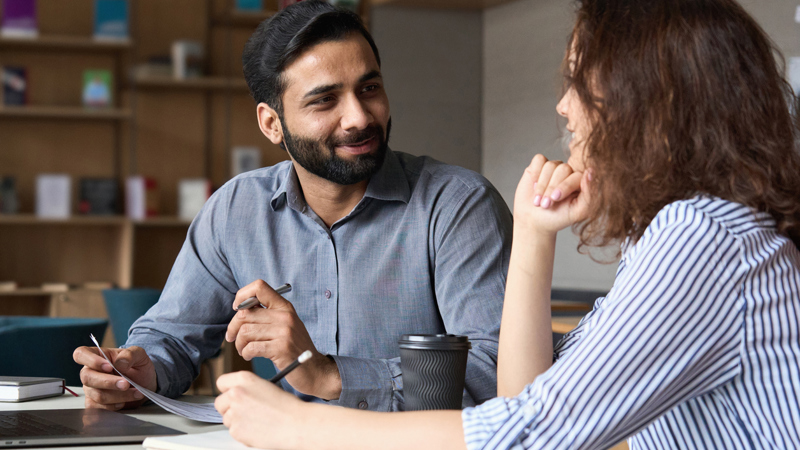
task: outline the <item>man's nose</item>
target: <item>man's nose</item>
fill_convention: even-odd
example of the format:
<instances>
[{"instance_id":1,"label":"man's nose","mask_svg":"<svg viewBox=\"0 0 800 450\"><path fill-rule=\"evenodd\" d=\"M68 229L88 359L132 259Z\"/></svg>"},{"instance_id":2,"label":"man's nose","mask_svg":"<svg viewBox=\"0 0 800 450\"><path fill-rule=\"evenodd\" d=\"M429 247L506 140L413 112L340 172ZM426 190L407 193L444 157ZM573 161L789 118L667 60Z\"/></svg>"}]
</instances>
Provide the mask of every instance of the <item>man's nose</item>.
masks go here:
<instances>
[{"instance_id":1,"label":"man's nose","mask_svg":"<svg viewBox=\"0 0 800 450\"><path fill-rule=\"evenodd\" d=\"M365 106L357 97L353 96L345 101L341 121L341 125L344 130L360 130L364 129L372 123L374 119L373 115L369 112Z\"/></svg>"}]
</instances>

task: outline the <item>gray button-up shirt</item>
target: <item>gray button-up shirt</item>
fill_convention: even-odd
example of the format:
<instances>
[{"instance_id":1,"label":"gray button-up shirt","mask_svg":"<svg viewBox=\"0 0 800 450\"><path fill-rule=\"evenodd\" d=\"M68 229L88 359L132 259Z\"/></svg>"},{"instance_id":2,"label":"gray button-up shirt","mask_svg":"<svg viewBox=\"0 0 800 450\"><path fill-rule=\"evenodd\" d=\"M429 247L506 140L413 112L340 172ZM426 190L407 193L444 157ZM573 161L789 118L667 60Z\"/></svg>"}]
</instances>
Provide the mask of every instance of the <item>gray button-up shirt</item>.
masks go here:
<instances>
[{"instance_id":1,"label":"gray button-up shirt","mask_svg":"<svg viewBox=\"0 0 800 450\"><path fill-rule=\"evenodd\" d=\"M462 168L389 150L382 168L372 178L360 203L346 216L328 228L307 205L292 164L287 162L243 174L226 183L211 197L192 224L158 303L132 326L127 344L144 347L156 365L159 392L173 397L182 394L198 374L200 362L217 352L233 314L232 303L238 289L260 278L272 286L290 283L294 289L283 296L293 304L319 352L333 356L342 377L342 393L336 404L384 411L402 409L402 380L397 338L406 333L449 333L469 336L473 346L468 360L464 406L480 403L496 395L496 364L499 329L512 232L511 214L497 190L480 175ZM294 391L284 380L284 389Z\"/></svg>"}]
</instances>

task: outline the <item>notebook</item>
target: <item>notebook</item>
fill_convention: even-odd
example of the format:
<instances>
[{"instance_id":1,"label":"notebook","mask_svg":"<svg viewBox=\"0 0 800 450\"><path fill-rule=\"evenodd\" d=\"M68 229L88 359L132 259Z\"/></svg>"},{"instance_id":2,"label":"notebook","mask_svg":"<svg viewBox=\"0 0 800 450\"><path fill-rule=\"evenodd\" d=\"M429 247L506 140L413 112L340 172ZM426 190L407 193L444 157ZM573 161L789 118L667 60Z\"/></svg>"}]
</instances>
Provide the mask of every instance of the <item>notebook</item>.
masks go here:
<instances>
[{"instance_id":1,"label":"notebook","mask_svg":"<svg viewBox=\"0 0 800 450\"><path fill-rule=\"evenodd\" d=\"M65 380L61 378L27 377L0 376L0 402L19 402L61 395L65 392Z\"/></svg>"},{"instance_id":2,"label":"notebook","mask_svg":"<svg viewBox=\"0 0 800 450\"><path fill-rule=\"evenodd\" d=\"M0 448L55 446L71 445L133 443L142 442L146 437L184 434L183 432L134 418L120 413L98 409L54 409L52 410L0 411Z\"/></svg>"}]
</instances>

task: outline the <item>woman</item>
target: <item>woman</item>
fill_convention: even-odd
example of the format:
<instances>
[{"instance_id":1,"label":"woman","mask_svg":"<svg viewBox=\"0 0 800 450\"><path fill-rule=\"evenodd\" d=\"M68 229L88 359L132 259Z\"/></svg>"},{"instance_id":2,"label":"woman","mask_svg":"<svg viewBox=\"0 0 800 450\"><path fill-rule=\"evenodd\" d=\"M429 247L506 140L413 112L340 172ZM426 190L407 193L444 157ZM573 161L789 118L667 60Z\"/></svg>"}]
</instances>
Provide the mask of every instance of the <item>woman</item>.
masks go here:
<instances>
[{"instance_id":1,"label":"woman","mask_svg":"<svg viewBox=\"0 0 800 450\"><path fill-rule=\"evenodd\" d=\"M774 58L769 39L734 0L582 0L566 63L566 93L556 108L573 134L568 165L535 157L521 179L515 197L514 241L502 322L498 371L498 398L460 412L371 413L304 403L248 373L229 374L218 380L222 394L216 404L233 436L248 445L272 448L532 448L605 448L629 436L632 448L800 448L800 227L800 159L795 145L799 137L796 104ZM584 246L621 242L621 261L613 289L556 348L554 359L550 344L549 301L556 232L574 224Z\"/></svg>"}]
</instances>

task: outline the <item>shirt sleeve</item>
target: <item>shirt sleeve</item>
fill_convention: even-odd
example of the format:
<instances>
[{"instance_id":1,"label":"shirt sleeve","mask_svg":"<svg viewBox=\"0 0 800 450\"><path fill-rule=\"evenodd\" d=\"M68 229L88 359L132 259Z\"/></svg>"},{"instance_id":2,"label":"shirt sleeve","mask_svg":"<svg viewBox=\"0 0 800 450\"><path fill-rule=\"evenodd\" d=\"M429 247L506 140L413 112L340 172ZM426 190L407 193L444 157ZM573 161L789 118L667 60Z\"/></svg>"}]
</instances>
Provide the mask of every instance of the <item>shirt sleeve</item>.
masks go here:
<instances>
[{"instance_id":1,"label":"shirt sleeve","mask_svg":"<svg viewBox=\"0 0 800 450\"><path fill-rule=\"evenodd\" d=\"M561 449L607 448L640 430L664 413L684 401L704 394L730 381L741 372L742 310L744 306L739 296L746 269L741 263L741 247L735 238L716 222L689 206L663 210L634 249L626 268L620 271L603 305L584 322L578 341L546 372L538 377L516 398L497 398L478 407L465 410L462 415L467 445L470 449L511 447Z\"/></svg>"},{"instance_id":2,"label":"shirt sleeve","mask_svg":"<svg viewBox=\"0 0 800 450\"><path fill-rule=\"evenodd\" d=\"M198 375L202 361L211 357L220 349L228 325L234 314L231 306L238 288L224 254L222 243L224 239L228 200L225 196L227 192L223 187L209 199L189 228L187 237L174 264L159 301L143 316L132 325L126 346L136 345L145 349L155 365L158 383L158 393L171 397L177 397L187 390Z\"/></svg>"},{"instance_id":3,"label":"shirt sleeve","mask_svg":"<svg viewBox=\"0 0 800 450\"><path fill-rule=\"evenodd\" d=\"M481 186L470 189L458 189L458 196L450 201L443 201L431 233L435 253L432 278L435 282L437 304L447 333L468 336L472 346L468 359L462 406L473 406L496 396L496 371L499 330L512 233L511 214L499 194L491 187ZM330 403L350 407L380 411L396 411L404 409L403 385L400 358L384 359L369 359L332 355L337 364L342 380L342 392L339 399Z\"/></svg>"},{"instance_id":4,"label":"shirt sleeve","mask_svg":"<svg viewBox=\"0 0 800 450\"><path fill-rule=\"evenodd\" d=\"M437 304L447 333L468 336L472 346L467 362L464 406L479 404L496 396L497 356L502 309L509 259L511 250L512 224L511 214L499 193L490 184L458 190L461 198L452 199L435 222L433 234L435 252L434 275Z\"/></svg>"}]
</instances>

